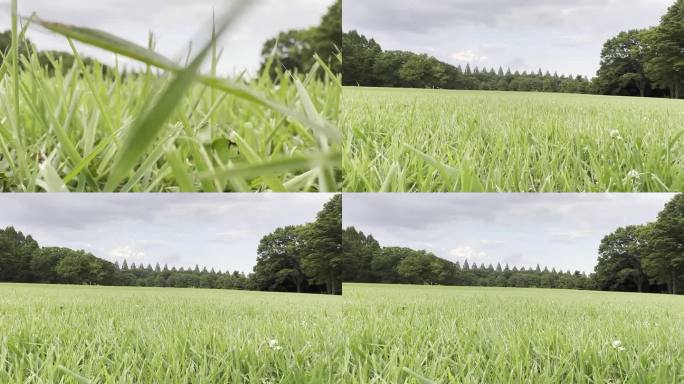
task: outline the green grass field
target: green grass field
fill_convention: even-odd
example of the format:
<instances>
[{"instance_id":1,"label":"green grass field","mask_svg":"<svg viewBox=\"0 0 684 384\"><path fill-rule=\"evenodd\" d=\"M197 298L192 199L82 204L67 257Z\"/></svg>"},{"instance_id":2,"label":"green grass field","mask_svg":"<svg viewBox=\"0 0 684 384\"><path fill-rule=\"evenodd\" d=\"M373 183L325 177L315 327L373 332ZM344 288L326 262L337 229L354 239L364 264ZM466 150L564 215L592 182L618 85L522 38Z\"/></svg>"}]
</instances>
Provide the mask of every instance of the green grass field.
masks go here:
<instances>
[{"instance_id":1,"label":"green grass field","mask_svg":"<svg viewBox=\"0 0 684 384\"><path fill-rule=\"evenodd\" d=\"M11 383L319 383L338 382L339 366L343 356L345 337L342 333L342 298L323 295L288 294L217 290L32 285L23 284L0 284L0 383Z\"/></svg>"},{"instance_id":2,"label":"green grass field","mask_svg":"<svg viewBox=\"0 0 684 384\"><path fill-rule=\"evenodd\" d=\"M366 383L674 383L684 382L684 297L680 296L536 289L405 286L344 284L345 329L349 338L349 382Z\"/></svg>"},{"instance_id":3,"label":"green grass field","mask_svg":"<svg viewBox=\"0 0 684 384\"><path fill-rule=\"evenodd\" d=\"M341 75L331 73L325 61L319 59L309 72L300 74L280 73L275 79L268 76L271 62L262 73L247 79L241 75L229 78L216 75L216 67L222 56L210 41L189 53L187 63L174 61L155 53L152 36L148 47L140 46L107 33L30 18L21 26L13 18L12 40L16 42L9 51L1 54L0 77L0 191L79 191L163 192L338 191L341 177L338 170L341 159L337 122L341 89ZM27 28L39 28L64 38L64 48L77 57L74 66L66 66L62 60L50 58L53 72L40 63L36 52L29 48L27 54L19 54ZM99 65L86 65L75 41L109 51L112 56L133 58L144 68L136 74L124 76L117 64L105 75ZM232 23L228 14L217 25L218 34ZM200 71L204 62L211 70Z\"/></svg>"},{"instance_id":4,"label":"green grass field","mask_svg":"<svg viewBox=\"0 0 684 384\"><path fill-rule=\"evenodd\" d=\"M583 95L479 91L422 90L344 87L342 97L340 122L344 136L344 191L409 191L420 192L443 191L542 191L684 191L684 102L680 100L635 98Z\"/></svg>"}]
</instances>

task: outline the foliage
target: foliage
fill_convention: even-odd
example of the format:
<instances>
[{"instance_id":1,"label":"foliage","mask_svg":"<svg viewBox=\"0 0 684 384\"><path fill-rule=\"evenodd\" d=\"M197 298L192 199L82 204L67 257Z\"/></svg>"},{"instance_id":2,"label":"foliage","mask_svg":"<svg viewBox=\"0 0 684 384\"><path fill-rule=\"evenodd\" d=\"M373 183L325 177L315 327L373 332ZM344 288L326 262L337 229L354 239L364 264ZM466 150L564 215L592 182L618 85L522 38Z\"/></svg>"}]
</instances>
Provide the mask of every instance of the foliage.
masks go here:
<instances>
[{"instance_id":1,"label":"foliage","mask_svg":"<svg viewBox=\"0 0 684 384\"><path fill-rule=\"evenodd\" d=\"M606 41L601 52L601 65L597 73L598 93L603 94L633 96L651 96L656 94L651 83L646 76L644 65L647 53L646 36L649 30L630 30L626 32L620 32L617 36Z\"/></svg>"},{"instance_id":2,"label":"foliage","mask_svg":"<svg viewBox=\"0 0 684 384\"><path fill-rule=\"evenodd\" d=\"M647 32L646 38L649 46L647 52L645 67L646 74L655 85L666 90L673 99L684 98L684 0L676 0L674 4L668 8L667 12L661 19L661 24Z\"/></svg>"},{"instance_id":3,"label":"foliage","mask_svg":"<svg viewBox=\"0 0 684 384\"><path fill-rule=\"evenodd\" d=\"M366 235L352 227L348 227L343 231L342 244L345 263L345 282L442 285L477 286L561 288L570 289L591 289L595 288L592 278L578 271L572 272L538 267L529 269L497 265L498 266L470 263L466 260L463 264L442 259L429 252L401 247L380 247L371 235Z\"/></svg>"},{"instance_id":4,"label":"foliage","mask_svg":"<svg viewBox=\"0 0 684 384\"><path fill-rule=\"evenodd\" d=\"M647 292L666 292L674 294L682 294L681 286L684 282L684 194L679 194L667 203L655 222L642 225L634 225L619 229L603 238L599 250L599 260L595 269L597 282L600 289Z\"/></svg>"},{"instance_id":5,"label":"foliage","mask_svg":"<svg viewBox=\"0 0 684 384\"><path fill-rule=\"evenodd\" d=\"M318 214L314 222L298 226L290 226L277 229L273 232L263 237L259 245L257 263L254 269L254 280L259 288L276 291L294 291L321 292L321 285L328 294L341 294L341 282L340 278L346 261L341 252L342 209L341 204L342 198L339 194L332 197Z\"/></svg>"},{"instance_id":6,"label":"foliage","mask_svg":"<svg viewBox=\"0 0 684 384\"><path fill-rule=\"evenodd\" d=\"M412 88L432 88L470 90L530 91L545 92L582 93L595 93L594 86L588 79L579 75L569 76L546 73L542 74L541 68L537 73L517 72L511 73L509 68L505 73L501 67L496 71L492 68L471 68L469 63L465 69L442 62L431 56L402 51L384 51L375 40L369 39L355 31L351 31L342 35L342 51L344 59L343 74L343 85Z\"/></svg>"},{"instance_id":7,"label":"foliage","mask_svg":"<svg viewBox=\"0 0 684 384\"><path fill-rule=\"evenodd\" d=\"M316 61L315 56L322 58L329 66L332 73L341 73L342 63L335 57L342 44L342 30L341 23L342 17L341 0L335 0L321 20L320 25L306 29L295 29L283 32L265 42L261 52L263 60L261 72L270 70L271 76L276 77L283 69L295 73L308 73Z\"/></svg>"},{"instance_id":8,"label":"foliage","mask_svg":"<svg viewBox=\"0 0 684 384\"><path fill-rule=\"evenodd\" d=\"M188 269L164 266L138 265L134 263L129 266L125 260L122 265L104 260L84 251L53 247L40 248L34 240L11 227L0 229L0 281L5 282L82 284L191 288L244 289L255 289L251 278L237 271L233 273L202 269L197 266L193 269Z\"/></svg>"}]
</instances>

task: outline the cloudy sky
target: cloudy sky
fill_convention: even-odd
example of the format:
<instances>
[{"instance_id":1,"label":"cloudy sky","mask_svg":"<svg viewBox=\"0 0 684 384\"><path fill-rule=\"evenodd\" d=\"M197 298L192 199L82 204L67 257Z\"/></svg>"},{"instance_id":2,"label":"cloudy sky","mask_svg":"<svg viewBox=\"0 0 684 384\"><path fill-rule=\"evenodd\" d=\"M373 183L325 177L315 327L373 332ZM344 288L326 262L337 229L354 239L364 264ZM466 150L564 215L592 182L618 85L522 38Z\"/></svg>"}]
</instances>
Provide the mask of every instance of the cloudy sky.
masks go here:
<instances>
[{"instance_id":1,"label":"cloudy sky","mask_svg":"<svg viewBox=\"0 0 684 384\"><path fill-rule=\"evenodd\" d=\"M375 39L385 49L397 49L429 54L449 63L483 67L509 67L513 70L536 70L541 67L545 71L593 76L598 68L602 43L623 30L655 26L673 0L429 0L343 0L343 30L356 30Z\"/></svg>"},{"instance_id":2,"label":"cloudy sky","mask_svg":"<svg viewBox=\"0 0 684 384\"><path fill-rule=\"evenodd\" d=\"M371 234L384 246L400 246L428 250L445 259L462 262L466 260L495 265L499 263L520 266L543 266L592 272L597 258L597 249L602 237L622 226L653 221L666 202L672 198L672 194L631 194L345 194L343 202L343 226L353 226L367 234Z\"/></svg>"},{"instance_id":3,"label":"cloudy sky","mask_svg":"<svg viewBox=\"0 0 684 384\"><path fill-rule=\"evenodd\" d=\"M129 263L164 264L187 267L197 264L222 270L251 272L256 260L256 250L260 239L278 227L306 223L314 220L316 214L333 195L327 194L227 194L0 194L0 227L12 226L25 233L31 234L41 246L61 246L90 251L97 256L111 261L127 259Z\"/></svg>"},{"instance_id":4,"label":"cloudy sky","mask_svg":"<svg viewBox=\"0 0 684 384\"><path fill-rule=\"evenodd\" d=\"M229 8L230 0L63 0L57 1L35 0L20 0L18 6L20 15L28 16L34 12L43 19L103 30L147 47L149 30L156 35L158 52L173 58L184 58L190 41L196 41L195 47L211 34L212 9L216 10L217 16ZM253 4L238 22L228 30L219 44L224 50L219 70L223 74L234 74L246 69L253 73L258 70L262 44L280 31L317 25L333 0L253 0ZM71 51L65 38L34 27L27 35L40 49ZM3 0L0 9L0 28L4 30L10 27L9 1ZM113 55L79 45L85 53L110 64L114 62Z\"/></svg>"}]
</instances>

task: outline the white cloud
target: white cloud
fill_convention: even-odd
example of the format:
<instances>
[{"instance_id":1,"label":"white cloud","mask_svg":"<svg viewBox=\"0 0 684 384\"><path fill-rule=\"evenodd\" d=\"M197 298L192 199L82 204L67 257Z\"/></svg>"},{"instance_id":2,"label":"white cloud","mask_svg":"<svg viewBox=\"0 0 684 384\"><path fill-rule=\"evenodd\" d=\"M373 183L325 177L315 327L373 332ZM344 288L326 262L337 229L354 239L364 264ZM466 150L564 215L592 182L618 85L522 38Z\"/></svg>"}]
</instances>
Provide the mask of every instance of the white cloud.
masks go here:
<instances>
[{"instance_id":1,"label":"white cloud","mask_svg":"<svg viewBox=\"0 0 684 384\"><path fill-rule=\"evenodd\" d=\"M116 260L124 259L128 261L139 261L143 259L146 254L141 250L135 249L134 246L128 245L121 246L115 247L109 250L108 253L109 256Z\"/></svg>"},{"instance_id":2,"label":"white cloud","mask_svg":"<svg viewBox=\"0 0 684 384\"><path fill-rule=\"evenodd\" d=\"M488 253L469 245L461 246L450 250L449 255L453 257L455 260L460 261L467 260L480 262L485 261Z\"/></svg>"},{"instance_id":3,"label":"white cloud","mask_svg":"<svg viewBox=\"0 0 684 384\"><path fill-rule=\"evenodd\" d=\"M483 62L488 60L488 56L481 55L471 49L460 51L452 54L452 58L463 62Z\"/></svg>"}]
</instances>

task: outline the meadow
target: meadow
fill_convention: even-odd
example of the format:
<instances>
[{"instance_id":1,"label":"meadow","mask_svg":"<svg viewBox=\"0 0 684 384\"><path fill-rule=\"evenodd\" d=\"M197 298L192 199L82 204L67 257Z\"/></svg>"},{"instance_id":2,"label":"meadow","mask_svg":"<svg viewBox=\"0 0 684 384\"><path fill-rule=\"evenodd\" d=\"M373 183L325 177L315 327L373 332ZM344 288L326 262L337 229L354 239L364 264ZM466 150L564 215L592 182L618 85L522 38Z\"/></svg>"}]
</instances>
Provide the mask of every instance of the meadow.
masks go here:
<instances>
[{"instance_id":1,"label":"meadow","mask_svg":"<svg viewBox=\"0 0 684 384\"><path fill-rule=\"evenodd\" d=\"M343 171L345 191L423 192L447 191L572 192L638 191L645 192L680 191L684 189L684 103L679 100L568 94L343 87L340 122L344 137Z\"/></svg>"},{"instance_id":2,"label":"meadow","mask_svg":"<svg viewBox=\"0 0 684 384\"><path fill-rule=\"evenodd\" d=\"M348 382L367 383L678 383L684 381L684 331L684 297L678 296L560 290L502 288L344 284L345 330L349 338Z\"/></svg>"},{"instance_id":3,"label":"meadow","mask_svg":"<svg viewBox=\"0 0 684 384\"><path fill-rule=\"evenodd\" d=\"M35 285L22 284L0 284L0 382L5 383L261 383L317 383L340 382L335 376L343 354L344 336L341 332L342 299L338 296L194 289Z\"/></svg>"},{"instance_id":4,"label":"meadow","mask_svg":"<svg viewBox=\"0 0 684 384\"><path fill-rule=\"evenodd\" d=\"M206 36L206 43L190 49L181 41L178 52L187 57L172 60L154 51L154 37L150 36L147 46L141 46L103 31L62 24L34 16L22 19L13 12L12 45L2 56L0 68L0 191L154 192L287 191L339 191L341 156L337 123L341 85L340 75L332 73L327 62L318 58L309 72L294 74L276 69L272 58L266 62L261 74L226 77L216 73L223 52L214 42L240 15L236 11L217 18L213 35ZM26 42L26 33L32 27L64 38L64 50L75 57L73 66L47 54L48 65L40 61L35 48ZM82 57L79 43L99 48L117 58L107 69ZM124 73L118 58L129 58L140 64L141 71Z\"/></svg>"}]
</instances>

